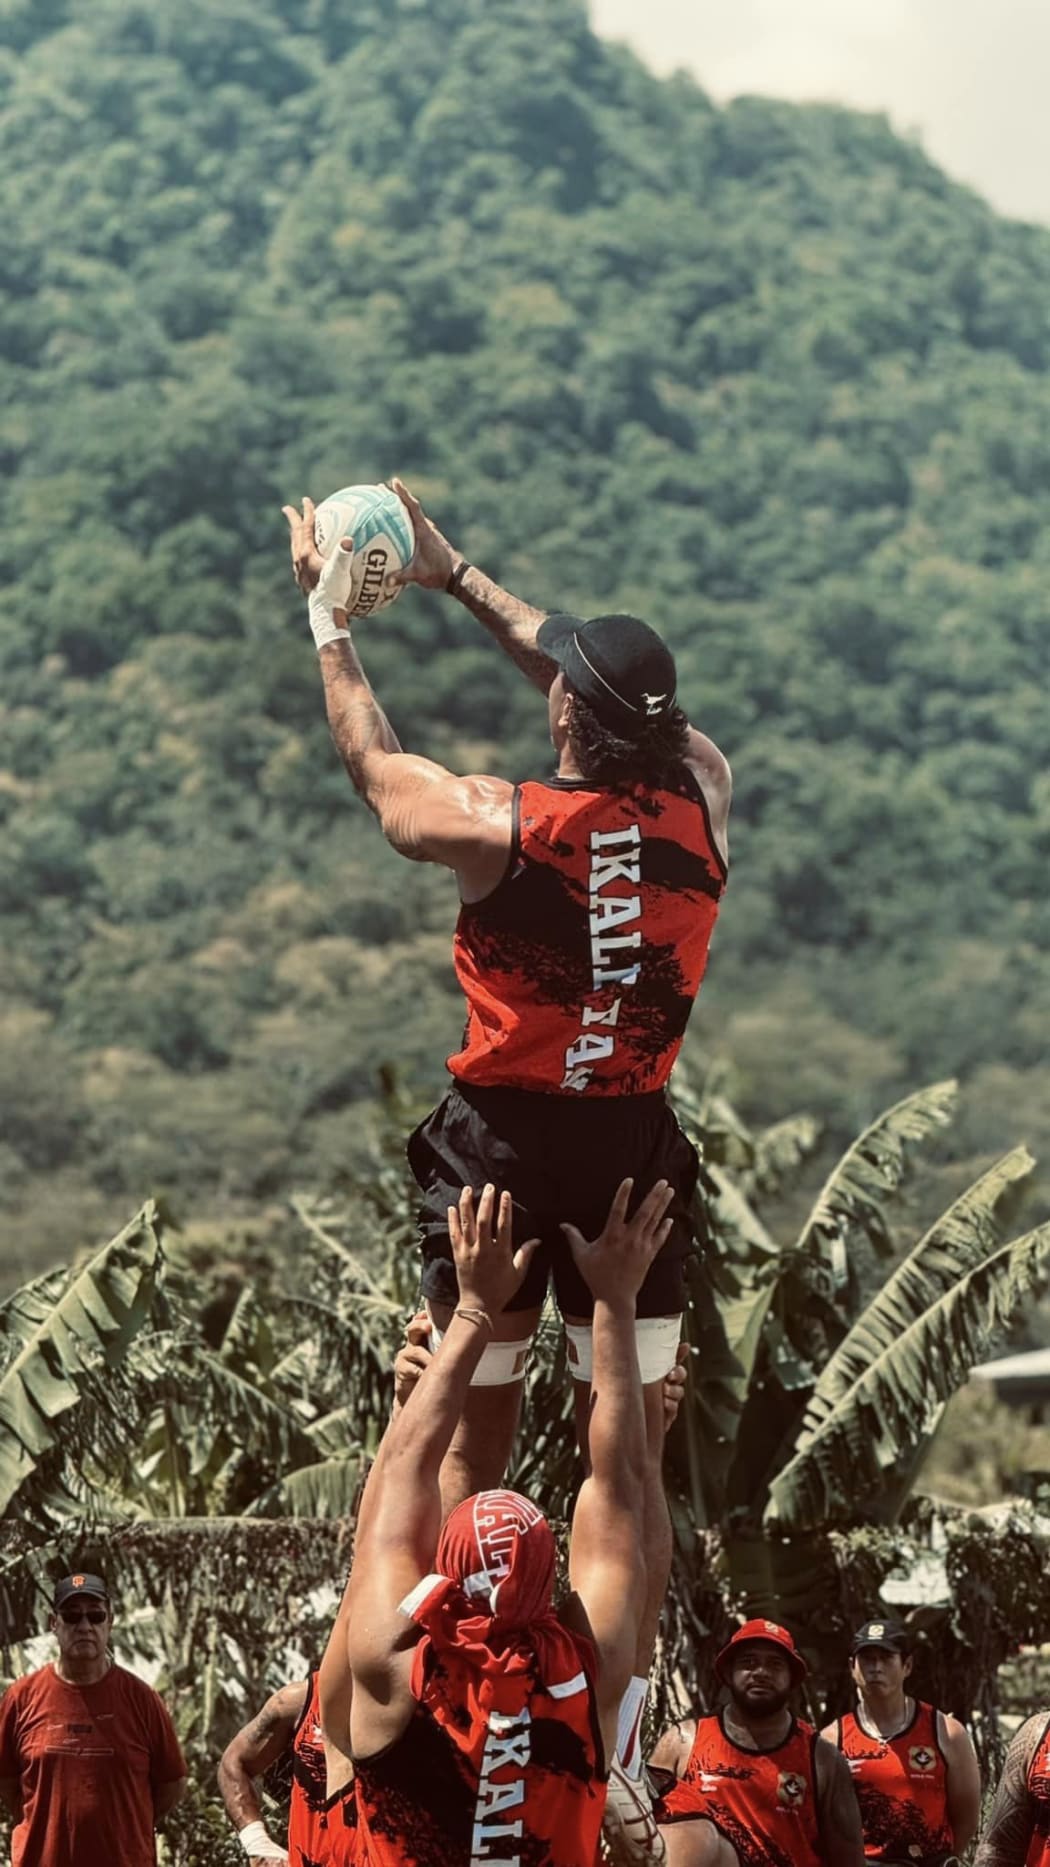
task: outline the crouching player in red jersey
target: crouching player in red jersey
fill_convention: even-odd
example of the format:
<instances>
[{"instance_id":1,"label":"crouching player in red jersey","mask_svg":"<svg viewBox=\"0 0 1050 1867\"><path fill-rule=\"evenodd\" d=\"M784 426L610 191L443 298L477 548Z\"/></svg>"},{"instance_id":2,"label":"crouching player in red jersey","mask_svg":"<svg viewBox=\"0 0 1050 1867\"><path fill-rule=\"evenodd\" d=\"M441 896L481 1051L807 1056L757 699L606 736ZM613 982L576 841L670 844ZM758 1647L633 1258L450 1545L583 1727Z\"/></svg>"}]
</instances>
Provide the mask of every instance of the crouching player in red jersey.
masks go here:
<instances>
[{"instance_id":1,"label":"crouching player in red jersey","mask_svg":"<svg viewBox=\"0 0 1050 1867\"><path fill-rule=\"evenodd\" d=\"M405 1407L388 1429L366 1489L350 1586L342 1612L353 1684L349 1734L330 1734L345 1744L356 1782L355 1832L346 1854L356 1867L478 1867L485 1862L536 1862L551 1867L594 1867L620 1700L631 1671L645 1587L641 1516L646 1448L645 1419L633 1332L636 1293L667 1234L671 1187L659 1181L627 1223L631 1181L622 1183L597 1240L566 1228L575 1259L596 1300L590 1430L591 1468L574 1509L570 1554L571 1597L559 1616L553 1609L555 1542L541 1510L529 1500L505 1489L476 1494L455 1509L441 1528L439 1472L495 1314L521 1284L533 1247L513 1251L511 1201L487 1186L476 1209L469 1188L448 1215L461 1297L443 1339Z\"/></svg>"}]
</instances>

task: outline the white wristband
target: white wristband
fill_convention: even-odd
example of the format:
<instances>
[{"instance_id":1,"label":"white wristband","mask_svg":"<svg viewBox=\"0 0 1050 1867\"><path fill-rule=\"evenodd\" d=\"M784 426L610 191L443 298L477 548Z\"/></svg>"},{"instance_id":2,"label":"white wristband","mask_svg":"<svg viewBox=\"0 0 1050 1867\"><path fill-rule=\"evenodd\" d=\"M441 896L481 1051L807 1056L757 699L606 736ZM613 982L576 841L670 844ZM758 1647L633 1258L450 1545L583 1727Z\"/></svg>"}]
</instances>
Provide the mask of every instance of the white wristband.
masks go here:
<instances>
[{"instance_id":1,"label":"white wristband","mask_svg":"<svg viewBox=\"0 0 1050 1867\"><path fill-rule=\"evenodd\" d=\"M239 1831L238 1839L246 1854L250 1857L281 1861L288 1861L287 1851L272 1840L261 1820L256 1820Z\"/></svg>"},{"instance_id":2,"label":"white wristband","mask_svg":"<svg viewBox=\"0 0 1050 1867\"><path fill-rule=\"evenodd\" d=\"M339 542L324 563L318 582L308 598L308 619L317 650L331 642L348 638L348 626L336 626L334 615L336 609L346 610L351 595L352 581L353 551L344 549Z\"/></svg>"},{"instance_id":3,"label":"white wristband","mask_svg":"<svg viewBox=\"0 0 1050 1867\"><path fill-rule=\"evenodd\" d=\"M345 622L341 627L336 624L332 604L319 595L316 590L310 593L308 601L308 619L315 646L319 650L324 646L334 641L350 639L349 628Z\"/></svg>"}]
</instances>

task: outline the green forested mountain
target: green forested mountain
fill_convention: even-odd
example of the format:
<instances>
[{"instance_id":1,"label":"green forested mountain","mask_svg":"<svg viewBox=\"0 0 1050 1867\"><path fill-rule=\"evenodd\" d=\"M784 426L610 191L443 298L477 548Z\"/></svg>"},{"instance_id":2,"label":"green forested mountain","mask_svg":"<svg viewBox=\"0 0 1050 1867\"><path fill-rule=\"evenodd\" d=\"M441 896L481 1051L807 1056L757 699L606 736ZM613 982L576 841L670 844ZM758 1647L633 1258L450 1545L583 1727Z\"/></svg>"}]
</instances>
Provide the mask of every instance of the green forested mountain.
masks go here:
<instances>
[{"instance_id":1,"label":"green forested mountain","mask_svg":"<svg viewBox=\"0 0 1050 1867\"><path fill-rule=\"evenodd\" d=\"M389 854L328 747L313 651L288 574L281 501L400 470L472 558L539 605L637 609L668 634L692 716L725 746L737 776L734 873L695 1030L706 1050L732 1059L737 1099L759 1119L807 1105L847 1134L888 1089L959 1070L970 1088L963 1144L975 1153L1024 1137L1050 1142L1047 856L1050 852L1050 233L1004 222L875 117L745 99L719 110L685 77L657 82L627 52L599 42L572 0L0 0L0 995L0 1227L9 1256L77 1242L159 1187L199 1213L338 1177L386 1059L432 1090L460 1019L448 957L452 885ZM359 633L363 657L406 743L464 768L543 769L544 710L460 608L412 591Z\"/></svg>"}]
</instances>

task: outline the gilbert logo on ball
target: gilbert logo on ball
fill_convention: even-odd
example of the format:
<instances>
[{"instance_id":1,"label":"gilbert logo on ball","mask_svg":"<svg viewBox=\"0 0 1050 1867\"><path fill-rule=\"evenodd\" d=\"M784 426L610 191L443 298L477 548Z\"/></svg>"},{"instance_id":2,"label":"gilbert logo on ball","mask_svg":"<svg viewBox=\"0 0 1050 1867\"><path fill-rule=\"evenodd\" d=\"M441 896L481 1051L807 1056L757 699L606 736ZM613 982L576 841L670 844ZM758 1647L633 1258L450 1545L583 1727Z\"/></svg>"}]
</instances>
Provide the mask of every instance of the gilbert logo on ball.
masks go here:
<instances>
[{"instance_id":1,"label":"gilbert logo on ball","mask_svg":"<svg viewBox=\"0 0 1050 1867\"><path fill-rule=\"evenodd\" d=\"M390 584L392 574L406 567L414 552L414 535L409 515L391 488L381 485L351 485L331 495L315 511L315 535L318 548L326 559L344 538L352 541L354 549L350 598L346 611L353 617L367 616L389 605L400 593L400 586Z\"/></svg>"}]
</instances>

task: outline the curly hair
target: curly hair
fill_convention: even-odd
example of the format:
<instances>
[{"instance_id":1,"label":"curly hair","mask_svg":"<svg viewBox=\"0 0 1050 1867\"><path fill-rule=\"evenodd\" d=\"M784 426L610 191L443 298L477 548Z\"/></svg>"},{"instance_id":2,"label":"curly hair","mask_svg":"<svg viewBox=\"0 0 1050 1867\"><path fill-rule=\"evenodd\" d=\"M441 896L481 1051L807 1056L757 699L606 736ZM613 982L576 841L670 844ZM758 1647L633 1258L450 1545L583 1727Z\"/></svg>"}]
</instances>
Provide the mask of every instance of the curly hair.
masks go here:
<instances>
[{"instance_id":1,"label":"curly hair","mask_svg":"<svg viewBox=\"0 0 1050 1867\"><path fill-rule=\"evenodd\" d=\"M604 785L632 784L663 785L674 775L684 760L688 741L688 722L682 709L676 706L665 716L648 724L633 740L622 737L600 721L591 706L574 691L570 689L572 702L567 725L569 744L580 773L585 780Z\"/></svg>"}]
</instances>

